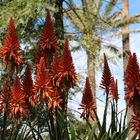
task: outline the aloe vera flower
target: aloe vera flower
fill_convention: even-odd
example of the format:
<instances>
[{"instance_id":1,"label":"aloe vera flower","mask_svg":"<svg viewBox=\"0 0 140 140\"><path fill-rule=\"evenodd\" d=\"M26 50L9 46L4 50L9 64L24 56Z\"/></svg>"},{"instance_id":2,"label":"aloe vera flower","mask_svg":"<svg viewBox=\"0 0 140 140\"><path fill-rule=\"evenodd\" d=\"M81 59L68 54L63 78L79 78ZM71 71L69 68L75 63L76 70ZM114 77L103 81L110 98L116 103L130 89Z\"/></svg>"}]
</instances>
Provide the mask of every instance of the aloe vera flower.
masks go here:
<instances>
[{"instance_id":1,"label":"aloe vera flower","mask_svg":"<svg viewBox=\"0 0 140 140\"><path fill-rule=\"evenodd\" d=\"M53 91L55 92L50 93L47 100L48 110L50 112L54 112L52 113L56 112L56 108L60 109L61 111L62 109L60 105L60 104L62 101L62 100L59 95L60 94L56 93L58 91Z\"/></svg>"},{"instance_id":2,"label":"aloe vera flower","mask_svg":"<svg viewBox=\"0 0 140 140\"><path fill-rule=\"evenodd\" d=\"M83 111L80 117L86 119L88 119L90 117L94 120L95 119L95 115L94 112L96 109L96 105L94 101L93 95L91 89L89 81L89 79L87 76L85 86L82 99L81 104L80 103L81 108L78 109L83 109Z\"/></svg>"},{"instance_id":3,"label":"aloe vera flower","mask_svg":"<svg viewBox=\"0 0 140 140\"><path fill-rule=\"evenodd\" d=\"M109 96L111 99L116 101L117 104L119 97L118 92L117 79L115 83L115 81L113 77L112 77L109 90Z\"/></svg>"},{"instance_id":4,"label":"aloe vera flower","mask_svg":"<svg viewBox=\"0 0 140 140\"><path fill-rule=\"evenodd\" d=\"M55 76L56 82L55 80L55 85L58 87L62 87L66 86L68 88L73 88L76 84L76 80L77 78L74 66L72 59L71 53L69 47L68 39L66 39L65 42L63 50L63 54L59 64L57 72Z\"/></svg>"},{"instance_id":5,"label":"aloe vera flower","mask_svg":"<svg viewBox=\"0 0 140 140\"><path fill-rule=\"evenodd\" d=\"M37 92L43 101L47 96L48 98L48 94L49 93L45 92L45 85L47 80L47 76L45 64L45 60L42 56L40 59L40 60L37 70L35 82L33 86L33 92Z\"/></svg>"},{"instance_id":6,"label":"aloe vera flower","mask_svg":"<svg viewBox=\"0 0 140 140\"><path fill-rule=\"evenodd\" d=\"M27 64L26 67L25 72L22 83L22 89L25 94L25 99L28 106L30 107L30 105L33 107L35 107L36 99L37 98L36 94L34 94L32 90L33 88L33 83L31 73L29 64Z\"/></svg>"},{"instance_id":7,"label":"aloe vera flower","mask_svg":"<svg viewBox=\"0 0 140 140\"><path fill-rule=\"evenodd\" d=\"M140 96L140 79L139 66L137 60L136 54L135 53L132 55L130 55L127 67L125 73L124 81L125 89L125 99L127 102L128 106L132 108L135 114L140 114L140 109L139 105L140 106L139 102Z\"/></svg>"},{"instance_id":8,"label":"aloe vera flower","mask_svg":"<svg viewBox=\"0 0 140 140\"><path fill-rule=\"evenodd\" d=\"M16 35L14 23L13 19L11 17L8 29L6 36L4 40L4 44L3 45L1 49L0 47L0 59L1 57L4 64L7 68L9 71L9 72L13 73L10 71L14 71L15 66L17 69L20 64L21 64L22 60L21 51L18 40Z\"/></svg>"},{"instance_id":9,"label":"aloe vera flower","mask_svg":"<svg viewBox=\"0 0 140 140\"><path fill-rule=\"evenodd\" d=\"M131 125L132 131L134 131L139 137L140 139L140 119L139 115L132 115Z\"/></svg>"},{"instance_id":10,"label":"aloe vera flower","mask_svg":"<svg viewBox=\"0 0 140 140\"><path fill-rule=\"evenodd\" d=\"M101 82L100 87L105 90L106 93L109 94L109 90L111 82L112 77L111 73L107 60L105 53L104 56L104 67L103 71L102 78Z\"/></svg>"},{"instance_id":11,"label":"aloe vera flower","mask_svg":"<svg viewBox=\"0 0 140 140\"><path fill-rule=\"evenodd\" d=\"M21 88L20 83L19 77L16 77L15 81L14 82L10 96L9 107L9 112L12 117L19 119L21 117L23 117L27 115L26 109L27 109L25 102L25 95Z\"/></svg>"},{"instance_id":12,"label":"aloe vera flower","mask_svg":"<svg viewBox=\"0 0 140 140\"><path fill-rule=\"evenodd\" d=\"M7 98L8 96L8 92L9 88L8 90L9 86L9 81L10 80L6 79L3 86L3 89L0 95L0 112L2 112L4 107L4 104L6 104L8 98Z\"/></svg>"},{"instance_id":13,"label":"aloe vera flower","mask_svg":"<svg viewBox=\"0 0 140 140\"><path fill-rule=\"evenodd\" d=\"M51 18L50 12L48 12L46 17L46 21L43 28L39 42L38 47L38 52L36 58L36 62L34 63L38 64L41 57L44 57L45 61L48 62L49 66L51 63L53 55L58 48L58 46L57 41L55 37L53 24Z\"/></svg>"}]
</instances>

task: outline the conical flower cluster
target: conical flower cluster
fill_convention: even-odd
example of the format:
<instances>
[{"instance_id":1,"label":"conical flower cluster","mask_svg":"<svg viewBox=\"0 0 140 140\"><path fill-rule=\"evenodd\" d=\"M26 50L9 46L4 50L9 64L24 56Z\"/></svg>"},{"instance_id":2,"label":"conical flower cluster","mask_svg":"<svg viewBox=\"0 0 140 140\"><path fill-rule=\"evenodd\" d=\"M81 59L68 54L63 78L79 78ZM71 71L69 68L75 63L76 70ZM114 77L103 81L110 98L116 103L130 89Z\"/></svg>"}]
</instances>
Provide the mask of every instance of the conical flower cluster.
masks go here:
<instances>
[{"instance_id":1,"label":"conical flower cluster","mask_svg":"<svg viewBox=\"0 0 140 140\"><path fill-rule=\"evenodd\" d=\"M23 76L22 88L25 95L25 99L27 104L28 104L29 107L30 105L34 107L35 105L36 100L36 96L32 91L33 87L33 83L30 69L30 65L28 63L26 66L24 77Z\"/></svg>"},{"instance_id":2,"label":"conical flower cluster","mask_svg":"<svg viewBox=\"0 0 140 140\"><path fill-rule=\"evenodd\" d=\"M88 76L86 79L86 82L83 94L82 100L80 106L82 107L79 109L83 109L83 111L81 115L81 118L88 119L90 117L94 120L95 119L95 115L94 112L96 108L95 102L94 101L93 96L90 85Z\"/></svg>"},{"instance_id":3,"label":"conical flower cluster","mask_svg":"<svg viewBox=\"0 0 140 140\"><path fill-rule=\"evenodd\" d=\"M131 123L132 125L131 124L132 131L134 131L140 138L140 71L139 66L136 55L134 52L132 56L132 54L130 54L127 67L125 73L124 77L125 91L125 99L128 105L133 111L134 115L132 115Z\"/></svg>"},{"instance_id":4,"label":"conical flower cluster","mask_svg":"<svg viewBox=\"0 0 140 140\"><path fill-rule=\"evenodd\" d=\"M0 112L2 112L5 105L8 100L8 92L9 88L8 90L9 86L9 82L6 78L3 88L3 89L0 95Z\"/></svg>"},{"instance_id":5,"label":"conical flower cluster","mask_svg":"<svg viewBox=\"0 0 140 140\"><path fill-rule=\"evenodd\" d=\"M45 85L47 81L47 76L45 64L45 59L42 57L41 56L37 71L36 78L33 88L34 93L35 92L38 92L41 96L43 99L48 96L47 92L45 92Z\"/></svg>"},{"instance_id":6,"label":"conical flower cluster","mask_svg":"<svg viewBox=\"0 0 140 140\"><path fill-rule=\"evenodd\" d=\"M110 87L112 77L110 69L106 58L106 56L104 53L104 67L103 71L102 78L100 86L101 88L105 89L105 92L109 92L109 85Z\"/></svg>"},{"instance_id":7,"label":"conical flower cluster","mask_svg":"<svg viewBox=\"0 0 140 140\"><path fill-rule=\"evenodd\" d=\"M0 58L2 58L4 64L7 68L10 73L14 73L12 72L10 71L14 71L15 66L17 69L20 64L21 64L22 60L21 51L18 40L16 34L15 29L14 22L11 17L8 29L6 36L4 40L4 44L3 45L1 49L0 47Z\"/></svg>"},{"instance_id":8,"label":"conical flower cluster","mask_svg":"<svg viewBox=\"0 0 140 140\"><path fill-rule=\"evenodd\" d=\"M111 99L116 101L117 104L119 98L118 89L117 80L115 81L113 77L112 77L109 90L109 95Z\"/></svg>"},{"instance_id":9,"label":"conical flower cluster","mask_svg":"<svg viewBox=\"0 0 140 140\"><path fill-rule=\"evenodd\" d=\"M49 63L49 66L51 62L49 62L53 60L51 60L52 58L54 53L58 48L57 40L56 40L54 32L54 28L52 23L50 13L48 12L46 17L46 21L43 29L42 32L38 47L38 52L36 60L36 64L38 64L41 57L44 57L45 61Z\"/></svg>"},{"instance_id":10,"label":"conical flower cluster","mask_svg":"<svg viewBox=\"0 0 140 140\"><path fill-rule=\"evenodd\" d=\"M21 87L19 77L16 77L15 81L14 82L10 96L9 107L9 114L13 117L18 119L19 118L23 116L26 116L27 115L26 108L25 99L25 95L22 90Z\"/></svg>"},{"instance_id":11,"label":"conical flower cluster","mask_svg":"<svg viewBox=\"0 0 140 140\"><path fill-rule=\"evenodd\" d=\"M66 38L64 47L63 52L63 53L59 66L58 64L58 68L56 67L54 67L55 66L57 65L55 64L54 65L53 67L54 68L57 68L56 74L55 75L53 74L54 76L53 81L54 79L53 83L56 85L54 86L61 87L67 86L69 88L74 87L76 83L76 75L73 62L72 61L71 53L70 53L68 41ZM55 63L56 63L57 62L53 62Z\"/></svg>"},{"instance_id":12,"label":"conical flower cluster","mask_svg":"<svg viewBox=\"0 0 140 140\"><path fill-rule=\"evenodd\" d=\"M138 106L139 102L137 99L139 98L140 100L140 79L139 66L137 60L136 54L135 53L132 55L130 55L127 67L125 73L124 79L125 89L125 100L127 101L128 105L128 106L133 108L134 112L136 111L136 106Z\"/></svg>"}]
</instances>

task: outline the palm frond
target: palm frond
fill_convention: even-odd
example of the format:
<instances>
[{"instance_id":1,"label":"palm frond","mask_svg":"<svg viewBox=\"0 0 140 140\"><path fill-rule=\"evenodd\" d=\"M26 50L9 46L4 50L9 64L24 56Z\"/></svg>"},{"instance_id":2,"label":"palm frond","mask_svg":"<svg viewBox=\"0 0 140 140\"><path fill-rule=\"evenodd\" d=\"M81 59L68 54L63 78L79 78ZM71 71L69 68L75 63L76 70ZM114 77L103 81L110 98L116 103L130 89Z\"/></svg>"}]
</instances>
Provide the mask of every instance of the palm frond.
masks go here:
<instances>
[{"instance_id":1,"label":"palm frond","mask_svg":"<svg viewBox=\"0 0 140 140\"><path fill-rule=\"evenodd\" d=\"M125 32L123 32L125 34L135 34L140 33L140 30L138 29L132 30L130 29L129 31ZM113 36L118 36L118 37L122 36L122 32L122 31L120 31L118 32L113 34Z\"/></svg>"},{"instance_id":2,"label":"palm frond","mask_svg":"<svg viewBox=\"0 0 140 140\"><path fill-rule=\"evenodd\" d=\"M140 14L137 15L125 18L122 19L124 20L120 19L113 21L112 26L114 28L120 28L125 26L129 24L140 23Z\"/></svg>"},{"instance_id":3,"label":"palm frond","mask_svg":"<svg viewBox=\"0 0 140 140\"><path fill-rule=\"evenodd\" d=\"M115 7L117 3L118 0L110 0L106 6L105 9L104 13L104 17L107 17L109 14L110 16L110 14Z\"/></svg>"},{"instance_id":4,"label":"palm frond","mask_svg":"<svg viewBox=\"0 0 140 140\"><path fill-rule=\"evenodd\" d=\"M69 11L65 11L66 15L66 17L68 17L70 21L76 28L77 29L81 32L83 32L86 26L85 25L84 21L83 20L82 11L79 9L75 10L77 9L74 8Z\"/></svg>"},{"instance_id":5,"label":"palm frond","mask_svg":"<svg viewBox=\"0 0 140 140\"><path fill-rule=\"evenodd\" d=\"M103 0L99 0L95 3L97 3L97 10L99 14L101 8L103 4Z\"/></svg>"},{"instance_id":6,"label":"palm frond","mask_svg":"<svg viewBox=\"0 0 140 140\"><path fill-rule=\"evenodd\" d=\"M111 21L110 20L112 21L115 20L121 16L121 11L118 11L116 12L111 15L107 17L107 21Z\"/></svg>"},{"instance_id":7,"label":"palm frond","mask_svg":"<svg viewBox=\"0 0 140 140\"><path fill-rule=\"evenodd\" d=\"M82 0L82 7L85 14L88 10L89 8L88 4L89 6L89 2L86 0Z\"/></svg>"}]
</instances>

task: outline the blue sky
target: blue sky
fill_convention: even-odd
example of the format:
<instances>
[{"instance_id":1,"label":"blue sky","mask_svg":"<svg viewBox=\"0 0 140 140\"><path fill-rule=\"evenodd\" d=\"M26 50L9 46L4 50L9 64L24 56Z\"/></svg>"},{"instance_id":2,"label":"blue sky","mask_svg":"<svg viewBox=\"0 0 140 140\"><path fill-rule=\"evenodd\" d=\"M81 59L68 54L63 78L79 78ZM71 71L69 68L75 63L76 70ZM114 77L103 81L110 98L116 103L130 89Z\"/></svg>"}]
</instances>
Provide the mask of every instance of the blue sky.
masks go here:
<instances>
[{"instance_id":1,"label":"blue sky","mask_svg":"<svg viewBox=\"0 0 140 140\"><path fill-rule=\"evenodd\" d=\"M129 14L132 15L139 14L140 12L140 0L129 0Z\"/></svg>"},{"instance_id":2,"label":"blue sky","mask_svg":"<svg viewBox=\"0 0 140 140\"><path fill-rule=\"evenodd\" d=\"M123 70L121 64L122 66L122 60L119 61L120 65L118 66L112 65L114 64L109 64L111 69L111 71L114 77L118 79L119 91L120 96L119 107L121 109L125 108L124 94L123 80ZM73 58L76 69L76 71L82 73L80 74L85 75L86 69L86 60L87 60L85 52L83 50L73 54ZM139 49L140 43L140 35L139 33L137 34L131 34L130 37L130 48L132 52L136 52L139 61L140 63L140 47ZM129 15L131 15L132 16L140 13L140 0L129 0ZM96 76L97 78L97 96L101 98L102 99L104 95L103 96L101 89L100 91L98 87L101 79L101 72L97 72ZM109 38L111 43L119 47L120 48L122 48L121 38ZM74 109L78 108L78 104L79 104L81 100L81 95L83 95L79 93L76 97L75 101L71 102L73 103L72 106L74 106ZM130 29L140 29L140 24L130 25ZM100 102L98 102L98 107L100 111L100 113L102 112L104 104ZM115 8L120 8L121 10L121 2L118 2L117 7ZM84 86L84 85L85 84L81 85Z\"/></svg>"}]
</instances>

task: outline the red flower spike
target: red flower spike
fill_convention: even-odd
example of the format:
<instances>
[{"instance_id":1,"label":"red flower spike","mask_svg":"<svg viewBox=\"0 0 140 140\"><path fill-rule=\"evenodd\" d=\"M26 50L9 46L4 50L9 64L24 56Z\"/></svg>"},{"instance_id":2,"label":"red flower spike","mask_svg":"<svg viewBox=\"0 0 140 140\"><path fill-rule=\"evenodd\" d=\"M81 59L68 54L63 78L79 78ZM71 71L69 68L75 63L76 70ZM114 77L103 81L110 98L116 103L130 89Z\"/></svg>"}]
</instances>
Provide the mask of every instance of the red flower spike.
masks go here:
<instances>
[{"instance_id":1,"label":"red flower spike","mask_svg":"<svg viewBox=\"0 0 140 140\"><path fill-rule=\"evenodd\" d=\"M77 79L74 66L72 60L72 58L69 48L68 40L66 39L63 51L63 56L62 54L61 62L59 66L57 75L56 75L57 77L56 86L61 87L59 86L66 85L67 85L68 88L72 87L76 85L76 79Z\"/></svg>"},{"instance_id":2,"label":"red flower spike","mask_svg":"<svg viewBox=\"0 0 140 140\"><path fill-rule=\"evenodd\" d=\"M116 101L117 104L119 97L118 96L118 92L117 79L115 83L115 81L113 77L112 77L110 85L109 92L110 95L109 95L111 99Z\"/></svg>"},{"instance_id":3,"label":"red flower spike","mask_svg":"<svg viewBox=\"0 0 140 140\"><path fill-rule=\"evenodd\" d=\"M46 22L43 29L41 37L39 42L39 46L40 50L44 50L43 51L46 49L51 49L51 48L55 50L59 47L58 46L54 33L54 29L51 19L50 13L48 11L46 18Z\"/></svg>"},{"instance_id":4,"label":"red flower spike","mask_svg":"<svg viewBox=\"0 0 140 140\"><path fill-rule=\"evenodd\" d=\"M50 13L48 11L46 18L46 22L43 29L39 43L39 48L36 60L36 63L38 63L38 60L42 57L44 57L46 61L47 60L49 62L51 61L46 59L51 59L53 55L53 53L57 50L58 46L56 38L55 39L54 29L51 19Z\"/></svg>"},{"instance_id":5,"label":"red flower spike","mask_svg":"<svg viewBox=\"0 0 140 140\"><path fill-rule=\"evenodd\" d=\"M30 69L30 65L28 64L27 63L26 68L23 80L22 85L23 90L25 94L25 98L27 102L27 104L32 105L34 108L35 104L35 98L34 100L35 96L33 92L32 93L33 83Z\"/></svg>"},{"instance_id":6,"label":"red flower spike","mask_svg":"<svg viewBox=\"0 0 140 140\"><path fill-rule=\"evenodd\" d=\"M132 98L132 108L134 113L140 115L140 96L137 89L136 91L135 89L135 92Z\"/></svg>"},{"instance_id":7,"label":"red flower spike","mask_svg":"<svg viewBox=\"0 0 140 140\"><path fill-rule=\"evenodd\" d=\"M40 60L37 71L36 78L34 86L34 91L36 89L37 92L38 90L39 89L45 88L44 87L46 80L47 77L45 67L45 61L43 57L41 57Z\"/></svg>"},{"instance_id":8,"label":"red flower spike","mask_svg":"<svg viewBox=\"0 0 140 140\"><path fill-rule=\"evenodd\" d=\"M38 92L39 96L41 96L41 100L43 100L48 97L48 92L44 91L47 89L45 88L47 83L48 83L47 75L45 65L45 61L43 57L40 58L40 63L39 63L37 71L36 78L35 82L33 86L33 92Z\"/></svg>"},{"instance_id":9,"label":"red flower spike","mask_svg":"<svg viewBox=\"0 0 140 140\"><path fill-rule=\"evenodd\" d=\"M71 52L70 52L68 39L66 37L64 46L63 50L63 54L61 62L64 68L67 69L69 68L70 64L72 64L72 59Z\"/></svg>"},{"instance_id":10,"label":"red flower spike","mask_svg":"<svg viewBox=\"0 0 140 140\"><path fill-rule=\"evenodd\" d=\"M3 88L3 90L0 96L0 107L1 108L0 111L1 109L0 113L3 109L3 105L7 102L8 90L9 86L9 82L6 78Z\"/></svg>"},{"instance_id":11,"label":"red flower spike","mask_svg":"<svg viewBox=\"0 0 140 140\"><path fill-rule=\"evenodd\" d=\"M111 83L111 75L112 77L110 70L107 60L105 54L104 55L104 68L102 76L102 78L100 86L101 88L105 89L105 92L108 90Z\"/></svg>"},{"instance_id":12,"label":"red flower spike","mask_svg":"<svg viewBox=\"0 0 140 140\"><path fill-rule=\"evenodd\" d=\"M61 111L62 109L60 105L61 101L62 103L62 98L61 100L60 96L54 96L50 97L49 95L48 100L48 111L50 112L54 112L52 113L56 112L56 108L60 109Z\"/></svg>"},{"instance_id":13,"label":"red flower spike","mask_svg":"<svg viewBox=\"0 0 140 140\"><path fill-rule=\"evenodd\" d=\"M134 131L140 138L140 120L139 115L132 115L132 121L131 122L132 126L131 124L132 131Z\"/></svg>"},{"instance_id":14,"label":"red flower spike","mask_svg":"<svg viewBox=\"0 0 140 140\"><path fill-rule=\"evenodd\" d=\"M82 107L78 109L83 109L83 111L80 117L82 118L86 118L87 116L92 118L94 121L95 117L94 111L96 108L96 107L95 103L93 99L93 95L91 89L89 81L89 79L87 76L86 81L86 82L84 90L82 100L80 106Z\"/></svg>"},{"instance_id":15,"label":"red flower spike","mask_svg":"<svg viewBox=\"0 0 140 140\"><path fill-rule=\"evenodd\" d=\"M9 112L12 117L19 119L21 117L23 117L27 115L26 110L25 99L25 95L21 89L20 84L19 77L16 77L15 81L14 82L10 97L9 108Z\"/></svg>"},{"instance_id":16,"label":"red flower spike","mask_svg":"<svg viewBox=\"0 0 140 140\"><path fill-rule=\"evenodd\" d=\"M139 66L137 60L136 54L134 52L133 56L131 55L130 55L127 67L125 73L124 79L125 89L125 99L127 102L129 107L132 107L130 106L134 107L135 105L133 104L137 103L133 100L135 99L136 101L136 97L138 98L140 90L139 89L139 85L140 81L138 80L140 80L139 75Z\"/></svg>"},{"instance_id":17,"label":"red flower spike","mask_svg":"<svg viewBox=\"0 0 140 140\"><path fill-rule=\"evenodd\" d=\"M51 67L50 76L51 81L53 86L57 86L55 84L57 80L58 77L57 77L59 65L59 61L58 52L56 51L53 58L53 62Z\"/></svg>"},{"instance_id":18,"label":"red flower spike","mask_svg":"<svg viewBox=\"0 0 140 140\"><path fill-rule=\"evenodd\" d=\"M58 52L56 51L54 55L53 64L52 65L52 69L53 73L57 73L58 65L59 65L59 61Z\"/></svg>"},{"instance_id":19,"label":"red flower spike","mask_svg":"<svg viewBox=\"0 0 140 140\"><path fill-rule=\"evenodd\" d=\"M22 85L23 89L26 94L30 95L33 83L31 75L30 67L28 63L26 66L26 67L24 76Z\"/></svg>"},{"instance_id":20,"label":"red flower spike","mask_svg":"<svg viewBox=\"0 0 140 140\"><path fill-rule=\"evenodd\" d=\"M0 47L0 58L2 58L4 65L8 67L6 68L9 68L9 72L11 70L12 72L15 67L18 68L18 67L22 61L21 51L18 40L16 34L15 29L14 22L11 17L7 33L5 38L4 43L2 47L1 49Z\"/></svg>"}]
</instances>

